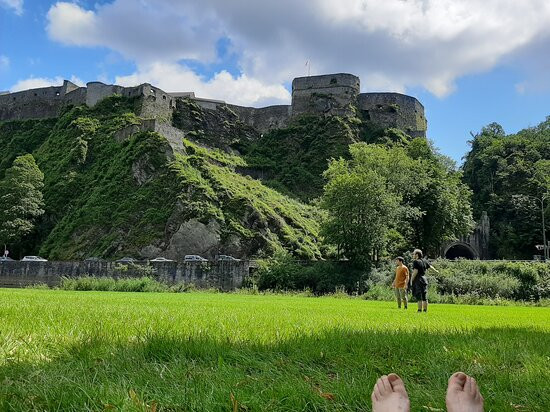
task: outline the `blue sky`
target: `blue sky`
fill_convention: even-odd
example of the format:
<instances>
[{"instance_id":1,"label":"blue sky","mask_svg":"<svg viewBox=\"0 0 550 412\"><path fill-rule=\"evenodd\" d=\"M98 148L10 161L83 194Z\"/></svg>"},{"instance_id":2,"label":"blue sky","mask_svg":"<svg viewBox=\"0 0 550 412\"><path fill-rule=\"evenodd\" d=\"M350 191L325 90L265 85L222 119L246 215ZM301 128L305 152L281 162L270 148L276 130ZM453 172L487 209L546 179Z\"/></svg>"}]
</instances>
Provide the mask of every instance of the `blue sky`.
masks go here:
<instances>
[{"instance_id":1,"label":"blue sky","mask_svg":"<svg viewBox=\"0 0 550 412\"><path fill-rule=\"evenodd\" d=\"M499 122L509 134L537 124L550 114L550 56L548 52L550 44L550 3L542 0L482 0L388 0L384 2L373 0L313 0L300 4L289 0L239 1L210 0L178 2L170 0L122 0L66 2L18 0L0 0L0 90L17 90L60 83L64 78L80 83L96 80L127 85L148 81L168 91L195 91L198 96L220 99L233 103L259 107L270 104L289 103L291 78L306 75L305 60L311 61L311 74L350 72L361 77L362 91L398 91L416 96L425 106L428 123L428 135L442 152L459 162L469 147L470 132L476 132L489 122Z\"/></svg>"}]
</instances>

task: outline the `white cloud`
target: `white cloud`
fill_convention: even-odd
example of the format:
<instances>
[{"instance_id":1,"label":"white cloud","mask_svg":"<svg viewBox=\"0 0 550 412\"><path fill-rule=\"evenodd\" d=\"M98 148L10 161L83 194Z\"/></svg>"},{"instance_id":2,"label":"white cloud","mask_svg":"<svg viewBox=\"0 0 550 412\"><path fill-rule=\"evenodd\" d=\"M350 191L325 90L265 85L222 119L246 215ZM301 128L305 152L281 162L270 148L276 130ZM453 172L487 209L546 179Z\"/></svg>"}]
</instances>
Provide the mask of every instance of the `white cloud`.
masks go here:
<instances>
[{"instance_id":1,"label":"white cloud","mask_svg":"<svg viewBox=\"0 0 550 412\"><path fill-rule=\"evenodd\" d=\"M86 11L76 4L70 3L57 3L50 8L47 16L50 23L48 26L48 31L51 38L59 41L65 44L91 46L96 45L94 38L97 36L97 28L98 22L94 11ZM59 22L56 24L51 24L51 22Z\"/></svg>"},{"instance_id":2,"label":"white cloud","mask_svg":"<svg viewBox=\"0 0 550 412\"><path fill-rule=\"evenodd\" d=\"M206 13L198 12L194 5L180 4L176 5L145 1L125 0L118 0L113 3L97 6L96 11L86 10L76 3L58 2L49 9L47 16L48 21L47 32L51 38L67 45L88 46L105 46L117 51L127 58L139 61L154 60L160 58L168 59L173 61L183 59L195 59L203 61L214 60L216 56L215 43L221 34L218 22Z\"/></svg>"},{"instance_id":3,"label":"white cloud","mask_svg":"<svg viewBox=\"0 0 550 412\"><path fill-rule=\"evenodd\" d=\"M291 0L237 1L217 0L192 0L184 2L169 0L115 0L111 3L98 6L93 10L87 10L76 4L60 2L52 6L48 14L48 32L51 38L68 45L107 47L136 62L140 69L134 76L142 78L155 73L151 62L156 62L166 68L179 68L168 72L172 75L183 72L186 78L194 74L176 63L183 59L194 59L204 63L216 61L216 42L223 37L228 37L239 56L239 67L244 74L236 79L221 72L209 82L189 83L211 94L217 90L210 84L220 84L220 93L237 96L248 95L248 85L259 84L262 90L271 90L272 97L278 96L276 91L280 85L306 73L304 63L308 58L312 63L312 73L350 72L361 76L363 90L386 90L405 91L409 88L421 86L438 96L444 96L454 91L456 79L465 75L489 70L505 60L511 60L521 51L542 38L550 39L550 3L546 0L390 0L313 0L298 2ZM533 57L545 54L550 42L547 40ZM251 101L255 98L252 92L246 100Z\"/></svg>"},{"instance_id":4,"label":"white cloud","mask_svg":"<svg viewBox=\"0 0 550 412\"><path fill-rule=\"evenodd\" d=\"M15 92L30 89L46 87L53 86L59 86L63 84L64 79L58 75L57 77L53 78L35 77L31 77L27 79L20 80L10 88L10 92ZM76 76L72 76L70 81L80 86L84 86L84 82Z\"/></svg>"},{"instance_id":5,"label":"white cloud","mask_svg":"<svg viewBox=\"0 0 550 412\"><path fill-rule=\"evenodd\" d=\"M18 15L22 15L23 13L23 0L0 0L0 5L7 8L11 9Z\"/></svg>"},{"instance_id":6,"label":"white cloud","mask_svg":"<svg viewBox=\"0 0 550 412\"><path fill-rule=\"evenodd\" d=\"M6 69L9 68L10 64L10 60L7 56L3 55L0 55L0 70Z\"/></svg>"},{"instance_id":7,"label":"white cloud","mask_svg":"<svg viewBox=\"0 0 550 412\"><path fill-rule=\"evenodd\" d=\"M271 85L249 77L244 74L238 77L234 77L226 71L219 72L211 80L205 80L186 67L175 63L155 63L142 68L132 75L116 77L115 83L126 86L131 86L147 82L155 85L168 92L185 91L194 91L196 95L200 97L224 100L230 103L248 106L262 106L274 104L290 104L290 93L281 85Z\"/></svg>"}]
</instances>

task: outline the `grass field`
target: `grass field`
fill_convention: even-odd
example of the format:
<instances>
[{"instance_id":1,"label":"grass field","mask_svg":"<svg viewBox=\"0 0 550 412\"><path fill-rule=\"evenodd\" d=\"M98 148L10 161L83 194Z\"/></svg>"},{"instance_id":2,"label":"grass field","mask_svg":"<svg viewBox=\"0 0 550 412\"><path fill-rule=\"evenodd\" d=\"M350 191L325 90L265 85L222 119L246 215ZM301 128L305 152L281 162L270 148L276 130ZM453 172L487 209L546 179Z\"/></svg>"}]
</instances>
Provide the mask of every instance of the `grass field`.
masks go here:
<instances>
[{"instance_id":1,"label":"grass field","mask_svg":"<svg viewBox=\"0 0 550 412\"><path fill-rule=\"evenodd\" d=\"M372 385L380 374L396 371L404 378L414 411L443 411L447 377L454 371L461 370L476 377L486 400L486 411L550 411L550 308L432 305L428 314L417 314L412 306L408 312L397 310L392 303L348 299L203 293L173 294L0 289L0 410L115 410L280 411L369 410Z\"/></svg>"}]
</instances>

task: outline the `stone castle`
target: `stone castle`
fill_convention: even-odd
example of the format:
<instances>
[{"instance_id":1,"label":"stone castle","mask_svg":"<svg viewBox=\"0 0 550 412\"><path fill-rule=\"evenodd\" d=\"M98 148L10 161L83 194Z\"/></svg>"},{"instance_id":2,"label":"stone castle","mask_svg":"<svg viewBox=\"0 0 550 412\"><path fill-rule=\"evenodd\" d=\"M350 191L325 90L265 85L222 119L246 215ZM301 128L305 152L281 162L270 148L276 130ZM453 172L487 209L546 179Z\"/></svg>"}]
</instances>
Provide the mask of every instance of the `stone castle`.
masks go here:
<instances>
[{"instance_id":1,"label":"stone castle","mask_svg":"<svg viewBox=\"0 0 550 412\"><path fill-rule=\"evenodd\" d=\"M206 110L217 110L221 106L230 108L242 122L261 132L286 126L292 117L303 114L332 115L353 115L357 110L362 118L381 128L398 128L413 137L425 137L427 125L423 106L416 98L398 93L360 93L360 79L352 74L334 74L295 78L292 83L292 105L278 105L261 108L246 107L229 104L223 101L199 98L192 92L166 92L147 83L132 87L125 87L97 82L90 82L84 87L80 87L65 79L63 85L0 94L0 121L17 120L56 117L62 108L69 105L85 105L92 107L104 98L115 94L140 98L140 115L145 118L150 118L169 122L178 99L187 98Z\"/></svg>"}]
</instances>

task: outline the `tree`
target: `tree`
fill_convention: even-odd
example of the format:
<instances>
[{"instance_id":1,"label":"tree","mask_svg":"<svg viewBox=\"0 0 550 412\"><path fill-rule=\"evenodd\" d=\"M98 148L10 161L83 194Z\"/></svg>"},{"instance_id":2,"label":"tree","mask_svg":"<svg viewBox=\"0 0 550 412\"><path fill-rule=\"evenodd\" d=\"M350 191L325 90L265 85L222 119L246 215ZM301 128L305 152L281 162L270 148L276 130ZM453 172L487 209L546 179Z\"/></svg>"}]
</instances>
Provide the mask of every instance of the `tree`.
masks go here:
<instances>
[{"instance_id":1,"label":"tree","mask_svg":"<svg viewBox=\"0 0 550 412\"><path fill-rule=\"evenodd\" d=\"M323 227L323 234L329 242L337 245L344 255L362 267L369 267L373 259L373 252L382 249L388 230L399 204L397 196L392 192L387 190L387 182L385 178L375 171L355 168L342 158L331 162L324 176L329 180L324 189L321 205L329 211L329 217Z\"/></svg>"},{"instance_id":2,"label":"tree","mask_svg":"<svg viewBox=\"0 0 550 412\"><path fill-rule=\"evenodd\" d=\"M42 192L44 176L38 167L33 156L29 154L17 157L13 162L12 167L6 170L4 179L0 183L0 239L4 244L4 248L6 248L6 244L18 242L33 230L35 220L44 213L43 207L44 205Z\"/></svg>"},{"instance_id":3,"label":"tree","mask_svg":"<svg viewBox=\"0 0 550 412\"><path fill-rule=\"evenodd\" d=\"M412 141L408 148L408 154L420 164L418 168L423 174L421 179L417 177L416 182L420 192L410 199L410 206L422 211L420 218L408 220L414 229L413 234L415 244L432 256L436 256L444 244L471 233L474 226L471 204L471 191L462 181L462 173L457 171L453 160L436 152L431 146L428 140L420 137Z\"/></svg>"}]
</instances>

